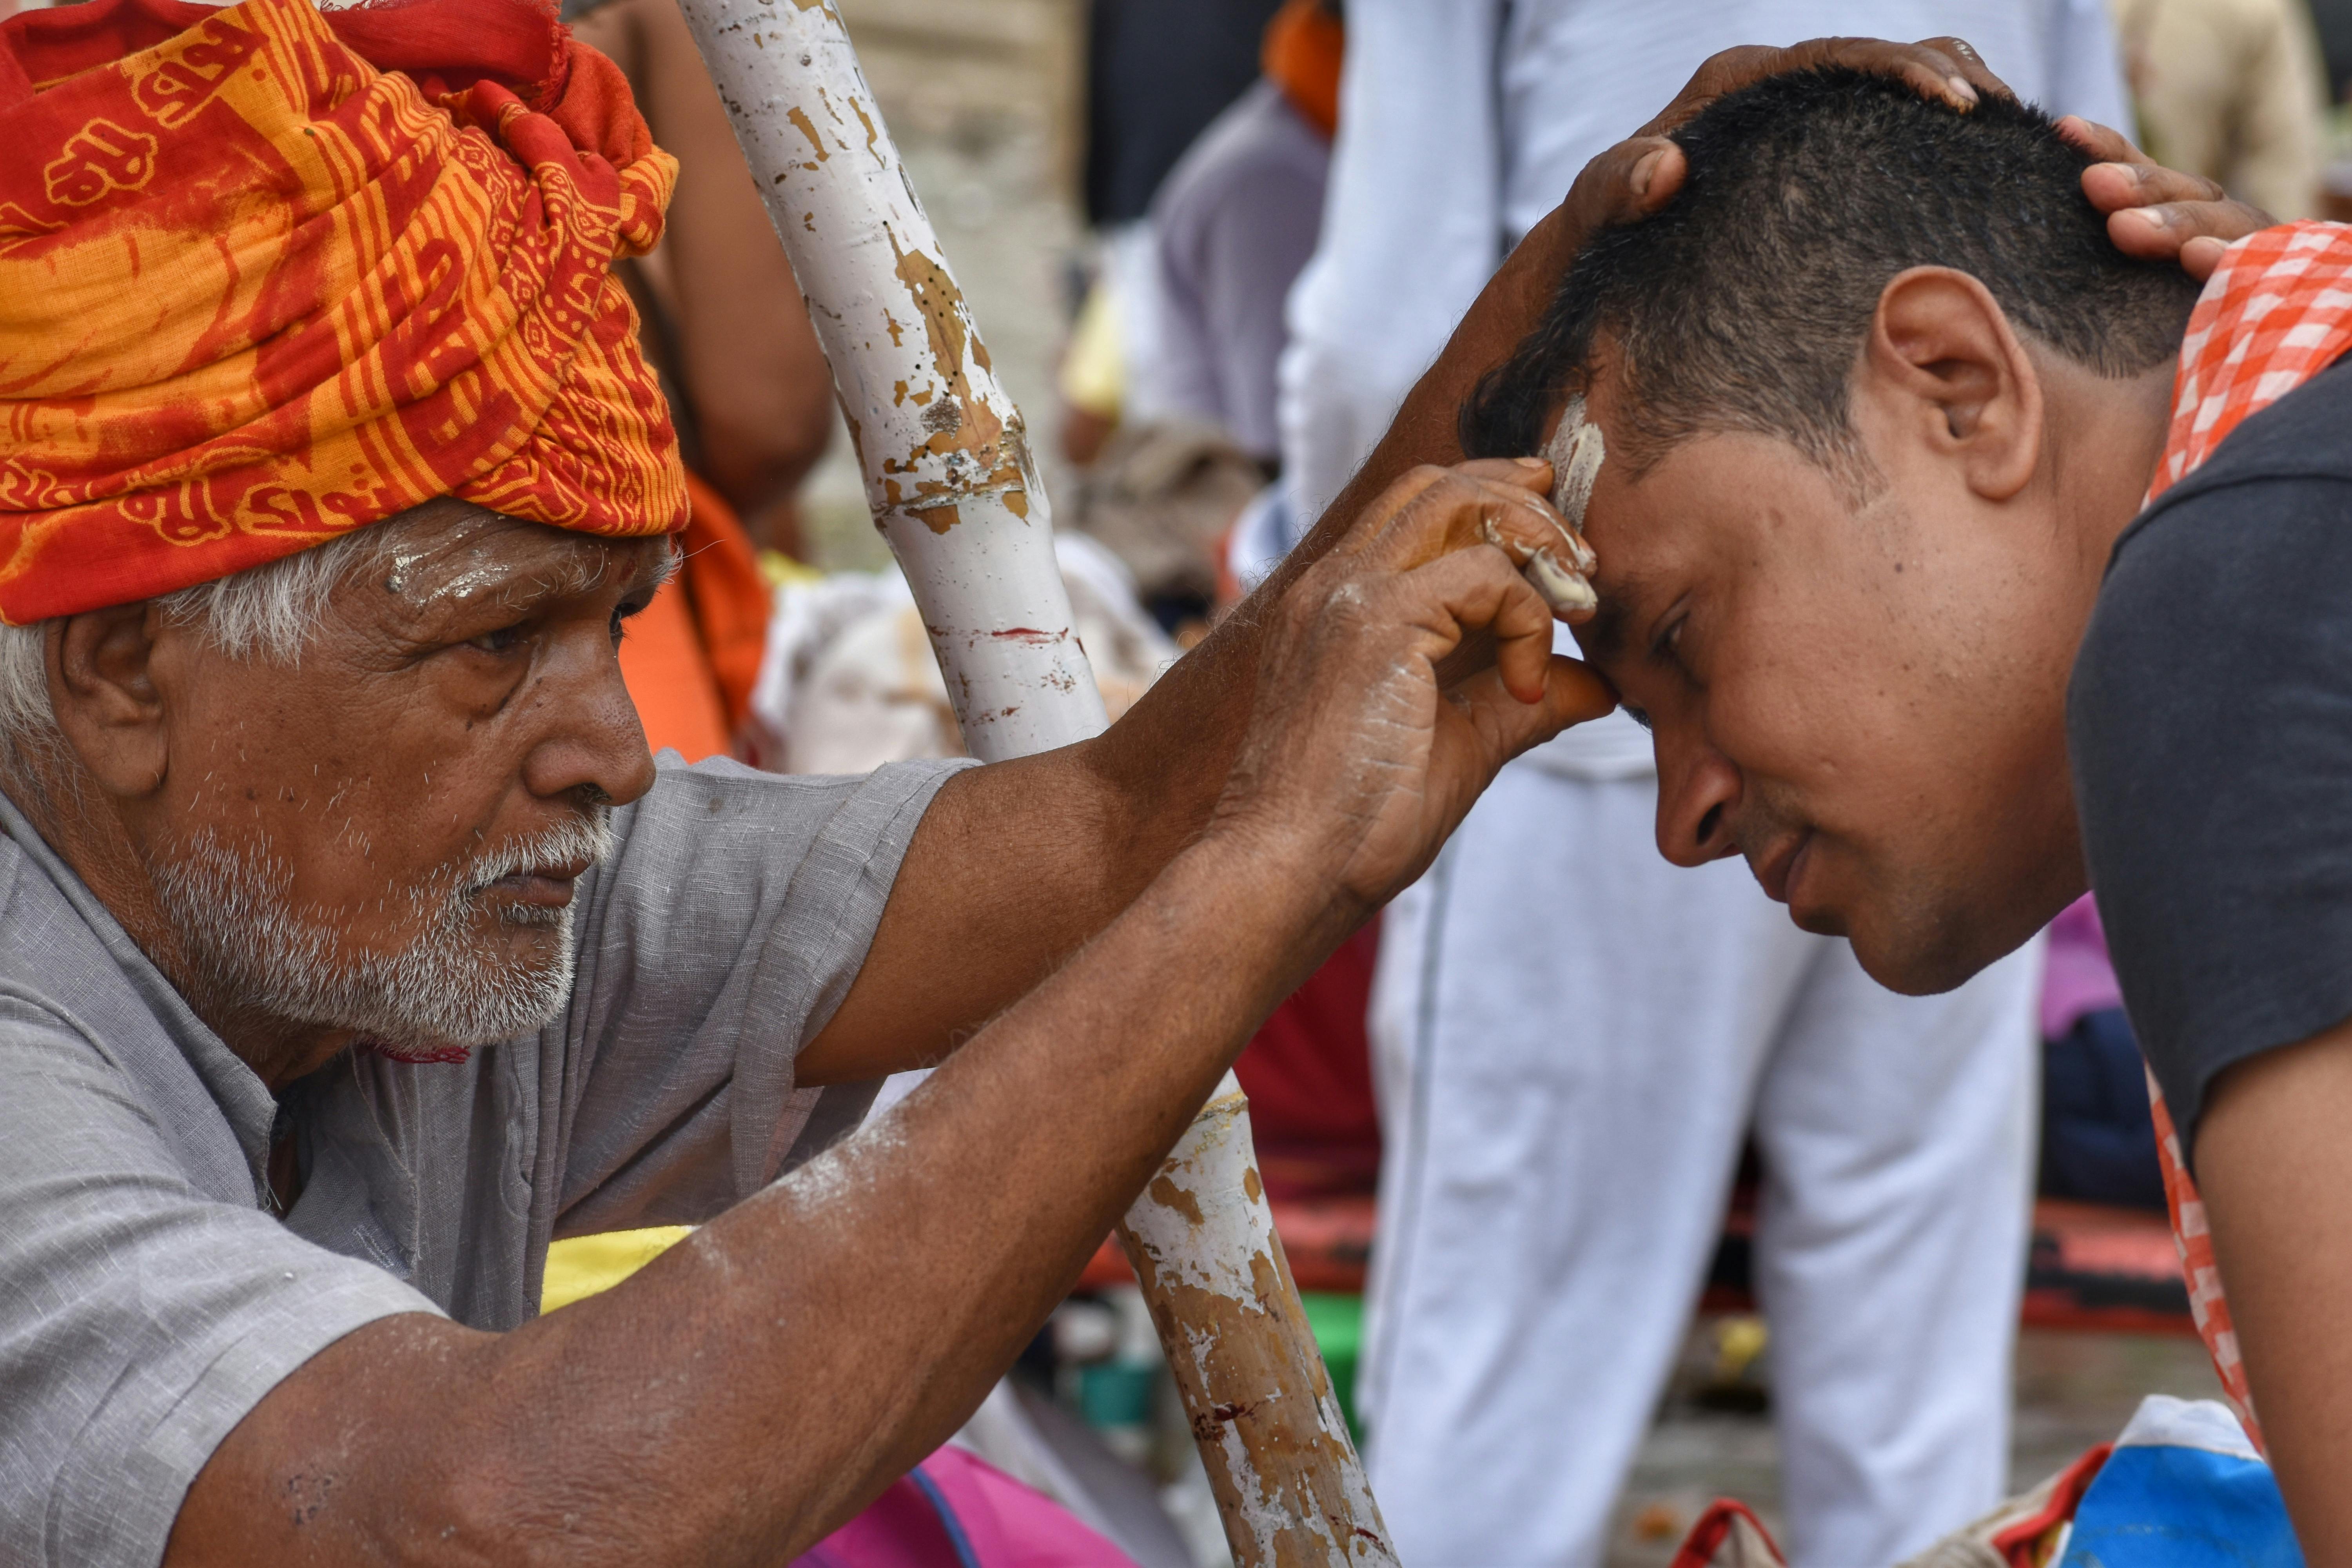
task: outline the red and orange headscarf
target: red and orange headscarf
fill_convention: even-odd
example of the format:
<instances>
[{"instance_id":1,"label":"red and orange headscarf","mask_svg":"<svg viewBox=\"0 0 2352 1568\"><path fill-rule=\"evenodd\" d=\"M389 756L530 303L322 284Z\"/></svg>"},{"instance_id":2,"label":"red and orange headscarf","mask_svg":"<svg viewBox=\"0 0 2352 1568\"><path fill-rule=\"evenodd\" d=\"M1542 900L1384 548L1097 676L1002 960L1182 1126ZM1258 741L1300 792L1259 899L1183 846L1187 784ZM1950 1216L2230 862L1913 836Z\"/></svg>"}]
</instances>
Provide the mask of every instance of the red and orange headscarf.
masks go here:
<instances>
[{"instance_id":1,"label":"red and orange headscarf","mask_svg":"<svg viewBox=\"0 0 2352 1568\"><path fill-rule=\"evenodd\" d=\"M652 142L618 69L527 0L420 0L320 16L308 0L252 0L221 12L173 0L103 0L25 14L0 26L0 621L20 624L164 594L286 556L433 498L451 494L510 515L606 535L650 535L683 527L688 506L673 426L637 344L635 315L609 266L656 241L677 165Z\"/></svg>"}]
</instances>

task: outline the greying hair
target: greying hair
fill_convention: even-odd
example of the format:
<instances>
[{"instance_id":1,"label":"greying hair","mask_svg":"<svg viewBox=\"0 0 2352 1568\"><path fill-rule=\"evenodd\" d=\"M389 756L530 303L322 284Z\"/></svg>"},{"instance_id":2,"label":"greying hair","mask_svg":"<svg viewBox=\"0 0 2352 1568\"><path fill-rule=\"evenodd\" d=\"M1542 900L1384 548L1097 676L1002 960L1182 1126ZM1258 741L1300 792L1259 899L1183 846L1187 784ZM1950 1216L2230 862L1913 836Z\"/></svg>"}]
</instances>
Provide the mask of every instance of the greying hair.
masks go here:
<instances>
[{"instance_id":1,"label":"greying hair","mask_svg":"<svg viewBox=\"0 0 2352 1568\"><path fill-rule=\"evenodd\" d=\"M161 596L154 601L174 626L200 628L211 645L235 659L262 658L293 668L318 628L335 587L378 563L389 542L381 527L364 528L275 562ZM0 750L53 750L61 742L49 694L46 664L47 621L22 626L0 626Z\"/></svg>"}]
</instances>

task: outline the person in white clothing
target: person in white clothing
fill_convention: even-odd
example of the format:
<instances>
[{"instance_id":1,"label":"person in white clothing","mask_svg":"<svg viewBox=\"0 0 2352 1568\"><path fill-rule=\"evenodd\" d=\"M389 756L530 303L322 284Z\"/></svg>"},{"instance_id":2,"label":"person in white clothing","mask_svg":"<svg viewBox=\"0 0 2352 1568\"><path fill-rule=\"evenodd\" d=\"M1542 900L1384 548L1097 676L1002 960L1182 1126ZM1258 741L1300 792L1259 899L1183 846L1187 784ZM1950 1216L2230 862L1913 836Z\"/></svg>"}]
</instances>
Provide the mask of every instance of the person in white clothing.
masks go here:
<instances>
[{"instance_id":1,"label":"person in white clothing","mask_svg":"<svg viewBox=\"0 0 2352 1568\"><path fill-rule=\"evenodd\" d=\"M1789 1540L1799 1568L1874 1568L1898 1561L1998 1500L2007 1476L2010 1372L2031 1207L2037 950L2016 953L1945 997L1898 998L1866 979L1843 941L1798 932L1737 865L1675 870L1654 847L1655 781L1647 737L1622 713L1571 731L1507 767L1426 877L1390 910L1370 1021L1387 1150L1361 1383L1370 1476L1402 1560L1427 1567L1598 1564L1613 1506L1672 1365L1717 1236L1744 1134L1752 1129L1767 1169L1754 1270L1769 1321ZM1843 33L1965 36L2023 98L2113 124L2126 112L2117 60L2100 1L1363 0L1351 5L1338 138L1319 249L1292 295L1282 377L1285 471L1297 515L1314 516L1354 469L1501 258L1558 200L1587 160L1631 132L1716 48Z\"/></svg>"}]
</instances>

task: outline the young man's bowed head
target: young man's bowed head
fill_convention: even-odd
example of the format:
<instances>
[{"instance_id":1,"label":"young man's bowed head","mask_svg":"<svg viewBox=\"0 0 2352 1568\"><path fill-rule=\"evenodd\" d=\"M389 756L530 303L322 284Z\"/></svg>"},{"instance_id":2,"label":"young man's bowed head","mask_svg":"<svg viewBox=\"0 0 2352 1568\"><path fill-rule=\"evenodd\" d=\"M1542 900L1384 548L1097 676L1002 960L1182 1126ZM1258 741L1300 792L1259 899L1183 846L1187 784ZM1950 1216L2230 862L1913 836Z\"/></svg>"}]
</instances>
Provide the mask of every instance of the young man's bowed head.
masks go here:
<instances>
[{"instance_id":1,"label":"young man's bowed head","mask_svg":"<svg viewBox=\"0 0 2352 1568\"><path fill-rule=\"evenodd\" d=\"M2198 288L2179 268L2125 258L2079 190L2084 163L2035 110L1997 99L1965 116L1855 75L1806 75L1767 83L1719 103L1679 135L1690 168L1683 191L1658 218L1608 232L1581 254L1546 321L1465 415L1471 450L1537 450L1565 394L1580 384L1608 447L1588 519L1602 563L1602 610L1580 640L1657 736L1661 852L1688 865L1738 853L1806 929L1848 935L1874 976L1907 993L1947 989L2027 938L2083 889L2062 721L2066 677L2113 542L2135 513L2162 445L2177 347Z\"/></svg>"},{"instance_id":2,"label":"young man's bowed head","mask_svg":"<svg viewBox=\"0 0 2352 1568\"><path fill-rule=\"evenodd\" d=\"M1686 866L1738 853L1807 930L1846 934L1873 976L1908 993L1947 989L2022 942L2089 884L2095 888L2134 1023L2202 1189L2229 1303L2210 1302L2205 1325L2231 1393L2259 1413L2310 1560L2352 1561L2352 1502L2334 1482L2352 1465L2352 371L2330 369L2352 343L2352 229L2309 224L2262 230L2229 249L2203 295L2181 271L2126 257L2083 194L2087 161L2036 110L1991 98L1967 114L1834 70L1771 80L1721 100L1677 132L1687 178L1657 217L1601 234L1580 251L1543 321L1465 408L1464 445L1474 453L1541 450L1573 394L1607 444L1587 518L1602 609L1578 637L1656 737L1661 851Z\"/></svg>"}]
</instances>

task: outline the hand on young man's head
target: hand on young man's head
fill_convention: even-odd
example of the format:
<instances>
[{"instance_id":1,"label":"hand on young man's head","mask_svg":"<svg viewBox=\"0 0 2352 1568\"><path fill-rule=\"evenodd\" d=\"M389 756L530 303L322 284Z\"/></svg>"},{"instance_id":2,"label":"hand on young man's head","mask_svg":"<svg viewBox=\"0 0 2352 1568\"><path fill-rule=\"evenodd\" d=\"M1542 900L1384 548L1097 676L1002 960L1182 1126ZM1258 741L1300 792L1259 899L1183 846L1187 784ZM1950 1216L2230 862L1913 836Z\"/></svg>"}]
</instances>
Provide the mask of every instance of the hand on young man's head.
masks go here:
<instances>
[{"instance_id":1,"label":"hand on young man's head","mask_svg":"<svg viewBox=\"0 0 2352 1568\"><path fill-rule=\"evenodd\" d=\"M1669 135L1718 99L1777 75L1828 68L1857 69L1905 82L1921 96L1965 110L1987 96L2013 99L2015 95L1966 41L1947 36L1907 44L1872 38L1822 37L1783 47L1744 46L1721 51L1706 60L1675 100L1636 134L1592 160L1550 222L1568 221L1581 237L1654 213L1679 189L1686 166ZM2113 129L2069 115L2057 121L2062 136L2086 155L2100 160L2082 177L2084 195L2108 218L2110 237L2128 256L2178 262L2200 281L2210 276L2227 245L2275 221L2252 205L2231 199L2215 182L2165 168Z\"/></svg>"},{"instance_id":2,"label":"hand on young man's head","mask_svg":"<svg viewBox=\"0 0 2352 1568\"><path fill-rule=\"evenodd\" d=\"M2057 121L2058 132L2081 153L2101 161L2084 172L2083 187L2094 207L2108 216L2107 232L2114 244L2126 254L2151 260L2175 260L2199 281L2210 278L2230 243L2273 224L2271 216L2248 203L2231 200L2216 182L2162 167L2116 131L2074 115Z\"/></svg>"},{"instance_id":3,"label":"hand on young man's head","mask_svg":"<svg viewBox=\"0 0 2352 1568\"><path fill-rule=\"evenodd\" d=\"M1686 865L1738 853L1807 929L1851 936L1866 968L1898 990L1943 989L2016 944L2081 888L2062 731L2065 679L2107 547L2136 510L2162 442L2174 357L2197 290L2189 276L2126 260L2164 253L2194 273L2261 216L2147 161L2109 132L2054 125L1999 86L1941 74L1957 47L1823 42L1717 57L1655 126L1676 133L1624 142L1587 169L1562 217L1593 226L1545 321L1464 408L1464 448L1492 455L1541 448L1566 396L1579 391L1610 452L1586 520L1600 559L1601 615L1579 635L1590 657L1657 729L1661 851ZM2120 204L2158 200L2161 223Z\"/></svg>"}]
</instances>

